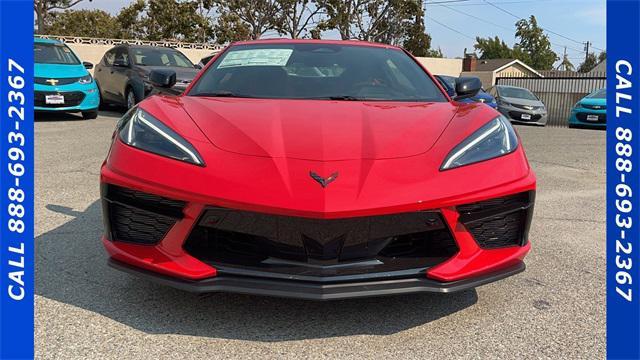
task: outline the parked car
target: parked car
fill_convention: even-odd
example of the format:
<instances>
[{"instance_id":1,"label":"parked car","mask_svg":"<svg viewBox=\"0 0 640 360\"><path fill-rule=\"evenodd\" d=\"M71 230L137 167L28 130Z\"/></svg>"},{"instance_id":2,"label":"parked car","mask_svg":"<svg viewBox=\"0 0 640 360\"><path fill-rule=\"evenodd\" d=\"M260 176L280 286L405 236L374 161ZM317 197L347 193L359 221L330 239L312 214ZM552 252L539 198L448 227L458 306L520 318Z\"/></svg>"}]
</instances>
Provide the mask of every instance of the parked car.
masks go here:
<instances>
[{"instance_id":1,"label":"parked car","mask_svg":"<svg viewBox=\"0 0 640 360\"><path fill-rule=\"evenodd\" d=\"M215 57L216 54L214 53L215 54L211 54L202 58L198 64L196 64L196 68L200 69L204 68L211 59Z\"/></svg>"},{"instance_id":2,"label":"parked car","mask_svg":"<svg viewBox=\"0 0 640 360\"><path fill-rule=\"evenodd\" d=\"M546 106L539 98L528 89L514 86L496 85L488 91L495 97L499 111L513 122L517 123L538 125L542 126L546 125L548 119Z\"/></svg>"},{"instance_id":3,"label":"parked car","mask_svg":"<svg viewBox=\"0 0 640 360\"><path fill-rule=\"evenodd\" d=\"M94 74L104 103L122 105L130 108L145 98L155 93L179 94L183 92L197 74L198 70L188 58L176 49L161 47L121 44L107 51L100 62L96 67ZM176 74L175 86L168 88L153 82L150 76L153 71L161 72L172 71Z\"/></svg>"},{"instance_id":4,"label":"parked car","mask_svg":"<svg viewBox=\"0 0 640 360\"><path fill-rule=\"evenodd\" d=\"M234 43L203 72L185 94L178 96L153 96L141 102L119 121L108 157L101 167L101 187L105 232L102 242L109 254L111 266L163 284L195 292L222 291L321 300L425 292L446 293L468 289L521 272L525 267L523 260L532 245L527 238L533 212L536 179L509 119L484 105L451 102L434 78L401 48L361 41L321 40L260 40ZM457 98L473 97L482 85L478 77L456 79ZM163 82L172 86L168 72Z\"/></svg>"},{"instance_id":5,"label":"parked car","mask_svg":"<svg viewBox=\"0 0 640 360\"><path fill-rule=\"evenodd\" d=\"M481 88L475 96L468 98L463 99L458 101L465 103L479 102L484 103L493 108L497 108L497 106L495 98L489 94L483 89ZM456 97L455 87L456 77L445 75L434 75L439 82L446 90L450 97Z\"/></svg>"},{"instance_id":6,"label":"parked car","mask_svg":"<svg viewBox=\"0 0 640 360\"><path fill-rule=\"evenodd\" d=\"M96 119L100 100L98 89L94 80L88 71L94 66L88 62L82 62L68 46L58 40L35 38L34 43L34 109L38 112L81 112L84 119Z\"/></svg>"},{"instance_id":7,"label":"parked car","mask_svg":"<svg viewBox=\"0 0 640 360\"><path fill-rule=\"evenodd\" d=\"M569 121L569 127L583 127L606 128L606 88L596 90L576 103L572 109Z\"/></svg>"}]
</instances>

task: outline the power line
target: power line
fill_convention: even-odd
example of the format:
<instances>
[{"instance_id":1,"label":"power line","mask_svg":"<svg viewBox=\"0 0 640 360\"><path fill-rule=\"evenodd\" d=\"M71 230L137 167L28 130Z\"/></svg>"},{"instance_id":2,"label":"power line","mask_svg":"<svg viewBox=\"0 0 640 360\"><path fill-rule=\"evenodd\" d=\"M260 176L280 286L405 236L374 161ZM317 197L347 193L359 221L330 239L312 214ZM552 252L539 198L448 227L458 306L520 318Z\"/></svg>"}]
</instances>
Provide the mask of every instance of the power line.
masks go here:
<instances>
[{"instance_id":1,"label":"power line","mask_svg":"<svg viewBox=\"0 0 640 360\"><path fill-rule=\"evenodd\" d=\"M517 15L503 8L502 8L487 0L483 0L485 3L511 16L519 20L524 18ZM583 45L585 43L584 42L573 39L564 35L558 33L547 28L543 28L541 25L540 28L547 32L563 38L576 43ZM592 45L590 45L594 48L601 51L605 51Z\"/></svg>"},{"instance_id":2,"label":"power line","mask_svg":"<svg viewBox=\"0 0 640 360\"><path fill-rule=\"evenodd\" d=\"M425 15L425 18L427 18L436 23L466 38L470 39L474 41L476 40L475 38L461 32L447 25L442 23L427 15Z\"/></svg>"}]
</instances>

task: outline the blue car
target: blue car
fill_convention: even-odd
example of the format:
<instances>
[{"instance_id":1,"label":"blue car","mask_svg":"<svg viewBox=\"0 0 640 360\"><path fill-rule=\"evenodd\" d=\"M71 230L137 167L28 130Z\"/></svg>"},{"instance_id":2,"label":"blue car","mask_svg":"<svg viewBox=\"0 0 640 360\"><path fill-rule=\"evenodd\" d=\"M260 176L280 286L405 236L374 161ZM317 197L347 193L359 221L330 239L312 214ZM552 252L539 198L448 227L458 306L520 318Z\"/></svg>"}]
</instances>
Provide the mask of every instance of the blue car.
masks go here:
<instances>
[{"instance_id":1,"label":"blue car","mask_svg":"<svg viewBox=\"0 0 640 360\"><path fill-rule=\"evenodd\" d=\"M576 127L606 128L606 88L596 90L576 103L572 109L569 119L569 127L575 128Z\"/></svg>"},{"instance_id":2,"label":"blue car","mask_svg":"<svg viewBox=\"0 0 640 360\"><path fill-rule=\"evenodd\" d=\"M34 109L38 112L81 112L84 119L93 119L97 117L100 98L97 86L87 69L91 69L93 65L87 62L82 63L69 47L60 41L36 38L34 42L35 80Z\"/></svg>"},{"instance_id":3,"label":"blue car","mask_svg":"<svg viewBox=\"0 0 640 360\"><path fill-rule=\"evenodd\" d=\"M495 109L497 108L497 103L494 97L486 92L484 89L481 89L476 96L469 98L459 100L459 102L465 103L482 102ZM442 75L435 75L436 78L445 89L450 97L456 97L455 86L455 82L457 78L452 76Z\"/></svg>"}]
</instances>

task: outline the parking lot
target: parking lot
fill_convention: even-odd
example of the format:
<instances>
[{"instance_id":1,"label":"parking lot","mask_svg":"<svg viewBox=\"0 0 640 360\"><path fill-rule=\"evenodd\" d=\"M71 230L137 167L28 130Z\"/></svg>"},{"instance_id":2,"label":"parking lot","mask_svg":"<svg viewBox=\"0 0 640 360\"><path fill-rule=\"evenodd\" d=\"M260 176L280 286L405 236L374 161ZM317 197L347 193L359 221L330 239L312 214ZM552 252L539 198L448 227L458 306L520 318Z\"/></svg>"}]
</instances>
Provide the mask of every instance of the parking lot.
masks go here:
<instances>
[{"instance_id":1,"label":"parking lot","mask_svg":"<svg viewBox=\"0 0 640 360\"><path fill-rule=\"evenodd\" d=\"M533 248L526 260L528 268L524 273L474 290L448 295L428 294L327 302L311 302L226 294L193 295L143 281L108 268L100 240L102 225L99 197L99 168L106 154L119 112L102 112L96 120L82 120L73 116L41 118L36 121L35 215L36 219L36 357L41 358L189 358L383 358L603 358L605 354L605 132L559 128L517 127L531 163L538 175L537 203L530 236Z\"/></svg>"}]
</instances>

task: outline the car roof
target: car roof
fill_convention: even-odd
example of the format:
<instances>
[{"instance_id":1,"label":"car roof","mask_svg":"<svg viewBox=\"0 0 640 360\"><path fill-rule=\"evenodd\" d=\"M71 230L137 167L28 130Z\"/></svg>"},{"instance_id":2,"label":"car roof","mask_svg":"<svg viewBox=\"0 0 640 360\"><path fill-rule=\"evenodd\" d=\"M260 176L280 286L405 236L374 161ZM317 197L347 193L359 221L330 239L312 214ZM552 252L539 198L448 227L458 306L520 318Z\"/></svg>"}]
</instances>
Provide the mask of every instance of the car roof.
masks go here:
<instances>
[{"instance_id":1,"label":"car roof","mask_svg":"<svg viewBox=\"0 0 640 360\"><path fill-rule=\"evenodd\" d=\"M387 44L356 40L330 40L308 39L295 39L278 38L274 39L265 39L241 41L231 43L230 46L239 45L271 44L328 44L343 45L362 46L397 49L403 50L399 47Z\"/></svg>"},{"instance_id":2,"label":"car roof","mask_svg":"<svg viewBox=\"0 0 640 360\"><path fill-rule=\"evenodd\" d=\"M55 39L51 39L35 37L34 40L35 43L39 43L56 44L62 44L64 43L60 41Z\"/></svg>"}]
</instances>

